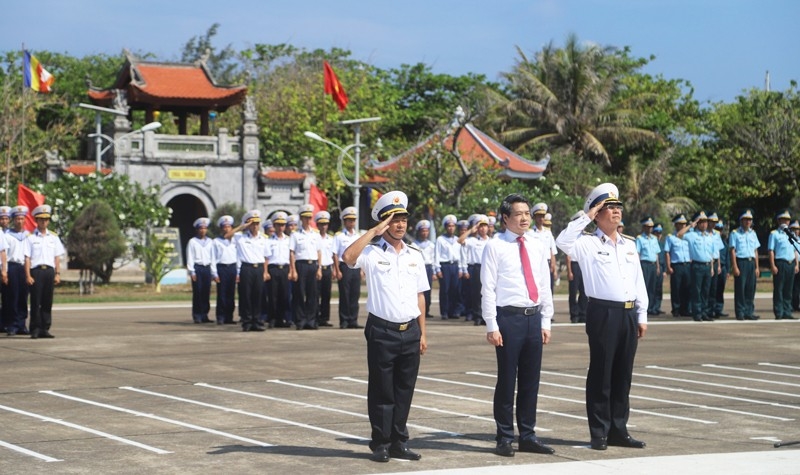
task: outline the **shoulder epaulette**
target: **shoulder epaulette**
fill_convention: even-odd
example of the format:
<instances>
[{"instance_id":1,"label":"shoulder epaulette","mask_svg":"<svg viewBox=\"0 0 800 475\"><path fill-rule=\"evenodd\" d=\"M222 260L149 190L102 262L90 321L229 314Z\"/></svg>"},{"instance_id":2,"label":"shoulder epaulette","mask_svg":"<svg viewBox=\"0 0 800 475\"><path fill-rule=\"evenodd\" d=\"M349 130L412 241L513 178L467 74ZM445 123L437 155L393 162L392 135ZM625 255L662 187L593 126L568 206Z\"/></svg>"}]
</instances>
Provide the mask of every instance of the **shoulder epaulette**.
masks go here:
<instances>
[{"instance_id":1,"label":"shoulder epaulette","mask_svg":"<svg viewBox=\"0 0 800 475\"><path fill-rule=\"evenodd\" d=\"M625 238L629 240L634 241L637 239L629 235L625 234L620 234Z\"/></svg>"},{"instance_id":2,"label":"shoulder epaulette","mask_svg":"<svg viewBox=\"0 0 800 475\"><path fill-rule=\"evenodd\" d=\"M342 231L338 231L333 235L336 236L341 235L342 233Z\"/></svg>"},{"instance_id":3,"label":"shoulder epaulette","mask_svg":"<svg viewBox=\"0 0 800 475\"><path fill-rule=\"evenodd\" d=\"M413 243L406 244L409 248L421 253L422 253L422 251L417 245Z\"/></svg>"},{"instance_id":4,"label":"shoulder epaulette","mask_svg":"<svg viewBox=\"0 0 800 475\"><path fill-rule=\"evenodd\" d=\"M585 231L586 230L582 231L582 235L589 236L595 235L594 234L593 232Z\"/></svg>"}]
</instances>

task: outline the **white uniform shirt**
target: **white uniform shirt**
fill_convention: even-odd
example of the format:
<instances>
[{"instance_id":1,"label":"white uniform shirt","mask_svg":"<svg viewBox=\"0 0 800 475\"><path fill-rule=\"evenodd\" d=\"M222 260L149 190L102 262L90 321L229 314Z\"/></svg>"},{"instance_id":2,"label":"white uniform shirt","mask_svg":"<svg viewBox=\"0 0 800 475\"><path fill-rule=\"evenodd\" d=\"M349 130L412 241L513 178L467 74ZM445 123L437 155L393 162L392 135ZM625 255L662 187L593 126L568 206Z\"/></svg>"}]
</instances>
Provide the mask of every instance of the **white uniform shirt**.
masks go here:
<instances>
[{"instance_id":1,"label":"white uniform shirt","mask_svg":"<svg viewBox=\"0 0 800 475\"><path fill-rule=\"evenodd\" d=\"M460 269L461 263L461 247L455 235L451 236L442 235L437 238L435 249L436 254L435 271L438 273L441 269L440 264L444 262L452 262L457 264Z\"/></svg>"},{"instance_id":2,"label":"white uniform shirt","mask_svg":"<svg viewBox=\"0 0 800 475\"><path fill-rule=\"evenodd\" d=\"M489 240L488 235L485 239L481 239L478 235L469 237L465 240L464 247L467 264L481 264L484 250Z\"/></svg>"},{"instance_id":3,"label":"white uniform shirt","mask_svg":"<svg viewBox=\"0 0 800 475\"><path fill-rule=\"evenodd\" d=\"M482 316L486 322L486 333L500 330L496 321L497 308L506 306L525 307L540 306L541 326L542 330L549 330L554 312L553 301L550 286L550 270L547 260L550 255L550 250L529 232L525 234L525 244L538 294L538 302L533 302L530 298L521 262L520 247L516 239L520 236L509 231L495 234L495 238L487 240L483 255L480 275L482 288Z\"/></svg>"},{"instance_id":4,"label":"white uniform shirt","mask_svg":"<svg viewBox=\"0 0 800 475\"><path fill-rule=\"evenodd\" d=\"M318 231L312 229L307 231L300 228L291 234L290 238L289 249L294 252L296 260L313 260L317 261L319 258L319 253L321 249L321 240Z\"/></svg>"},{"instance_id":5,"label":"white uniform shirt","mask_svg":"<svg viewBox=\"0 0 800 475\"><path fill-rule=\"evenodd\" d=\"M421 252L403 243L401 251L397 253L382 237L378 242L366 246L353 267L362 269L366 277L367 289L367 311L389 322L404 323L419 317L418 294L430 289Z\"/></svg>"},{"instance_id":6,"label":"white uniform shirt","mask_svg":"<svg viewBox=\"0 0 800 475\"><path fill-rule=\"evenodd\" d=\"M647 310L649 302L636 246L634 240L627 239L618 233L616 245L598 228L594 234L582 234L583 229L592 221L585 215L574 220L561 232L556 241L560 249L579 265L583 276L585 292L588 297L618 302L634 301L639 323L647 323Z\"/></svg>"},{"instance_id":7,"label":"white uniform shirt","mask_svg":"<svg viewBox=\"0 0 800 475\"><path fill-rule=\"evenodd\" d=\"M218 277L217 269L216 268L218 264L227 265L237 263L237 248L234 239L226 239L223 237L219 236L212 241L212 258L211 273L214 278Z\"/></svg>"},{"instance_id":8,"label":"white uniform shirt","mask_svg":"<svg viewBox=\"0 0 800 475\"><path fill-rule=\"evenodd\" d=\"M361 233L354 229L353 232L349 233L344 229L335 235L334 240L334 252L336 253L340 260L345 250L356 240L360 237Z\"/></svg>"},{"instance_id":9,"label":"white uniform shirt","mask_svg":"<svg viewBox=\"0 0 800 475\"><path fill-rule=\"evenodd\" d=\"M290 237L284 233L280 238L276 233L269 240L268 252L267 256L270 264L281 265L290 265L290 250L289 246L290 242Z\"/></svg>"},{"instance_id":10,"label":"white uniform shirt","mask_svg":"<svg viewBox=\"0 0 800 475\"><path fill-rule=\"evenodd\" d=\"M195 275L195 265L203 265L210 266L212 261L212 253L213 245L212 240L207 237L203 238L202 240L197 237L192 237L188 243L186 251L187 268L191 275Z\"/></svg>"},{"instance_id":11,"label":"white uniform shirt","mask_svg":"<svg viewBox=\"0 0 800 475\"><path fill-rule=\"evenodd\" d=\"M333 264L333 252L334 238L328 234L320 235L320 247L321 251L320 260L320 265L325 266L329 266Z\"/></svg>"},{"instance_id":12,"label":"white uniform shirt","mask_svg":"<svg viewBox=\"0 0 800 475\"><path fill-rule=\"evenodd\" d=\"M544 227L540 230L534 227L530 231L534 237L541 240L545 246L551 251L553 256L554 256L558 253L558 249L556 245L555 239L551 230Z\"/></svg>"},{"instance_id":13,"label":"white uniform shirt","mask_svg":"<svg viewBox=\"0 0 800 475\"><path fill-rule=\"evenodd\" d=\"M17 232L10 229L6 231L5 236L8 245L7 254L8 263L13 262L20 264L24 264L25 256L25 248L24 244L30 233L24 229L20 232Z\"/></svg>"},{"instance_id":14,"label":"white uniform shirt","mask_svg":"<svg viewBox=\"0 0 800 475\"><path fill-rule=\"evenodd\" d=\"M43 265L55 267L55 258L67 253L61 241L57 235L50 231L45 234L40 233L37 227L25 240L24 253L25 257L30 259L30 269Z\"/></svg>"},{"instance_id":15,"label":"white uniform shirt","mask_svg":"<svg viewBox=\"0 0 800 475\"><path fill-rule=\"evenodd\" d=\"M435 245L433 241L429 240L420 241L415 239L414 245L419 248L422 252L423 258L425 265L435 266Z\"/></svg>"},{"instance_id":16,"label":"white uniform shirt","mask_svg":"<svg viewBox=\"0 0 800 475\"><path fill-rule=\"evenodd\" d=\"M243 264L258 264L266 262L269 247L267 238L260 232L254 237L247 229L243 231L235 234L234 239L237 251L237 276Z\"/></svg>"}]
</instances>

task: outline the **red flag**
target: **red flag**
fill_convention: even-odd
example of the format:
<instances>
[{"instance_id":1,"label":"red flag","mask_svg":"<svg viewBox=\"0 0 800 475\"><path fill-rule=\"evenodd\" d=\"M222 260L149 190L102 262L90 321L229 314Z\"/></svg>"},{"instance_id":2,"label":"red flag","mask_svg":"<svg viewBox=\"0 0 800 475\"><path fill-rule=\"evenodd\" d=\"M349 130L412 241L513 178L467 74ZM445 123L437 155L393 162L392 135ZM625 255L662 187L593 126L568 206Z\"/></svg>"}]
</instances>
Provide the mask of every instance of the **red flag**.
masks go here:
<instances>
[{"instance_id":1,"label":"red flag","mask_svg":"<svg viewBox=\"0 0 800 475\"><path fill-rule=\"evenodd\" d=\"M30 212L27 214L24 227L27 231L32 232L36 227L36 223L33 217L33 211L36 207L45 203L45 196L39 193L34 191L22 184L18 184L17 204L27 206Z\"/></svg>"},{"instance_id":2,"label":"red flag","mask_svg":"<svg viewBox=\"0 0 800 475\"><path fill-rule=\"evenodd\" d=\"M316 186L317 185L312 184L309 191L309 202L314 208L314 217L316 217L317 212L329 209L328 208L328 199L325 193ZM316 227L315 220L312 220L312 226Z\"/></svg>"},{"instance_id":3,"label":"red flag","mask_svg":"<svg viewBox=\"0 0 800 475\"><path fill-rule=\"evenodd\" d=\"M323 61L324 71L324 93L332 96L333 101L337 104L340 111L344 110L349 101L341 83L337 77L329 63L327 61Z\"/></svg>"}]
</instances>

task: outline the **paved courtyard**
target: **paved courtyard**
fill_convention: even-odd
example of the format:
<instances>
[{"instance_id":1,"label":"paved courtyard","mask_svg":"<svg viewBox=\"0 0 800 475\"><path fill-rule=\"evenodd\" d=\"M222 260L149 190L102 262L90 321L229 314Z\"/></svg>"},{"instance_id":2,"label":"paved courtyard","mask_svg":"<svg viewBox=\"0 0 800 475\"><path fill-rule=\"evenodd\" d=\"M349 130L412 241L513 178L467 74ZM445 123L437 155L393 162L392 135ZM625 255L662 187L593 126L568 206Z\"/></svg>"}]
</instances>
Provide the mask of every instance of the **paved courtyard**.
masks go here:
<instances>
[{"instance_id":1,"label":"paved courtyard","mask_svg":"<svg viewBox=\"0 0 800 475\"><path fill-rule=\"evenodd\" d=\"M484 340L484 329L463 321L428 320L429 353L424 356L410 419L411 447L424 455L419 463L393 460L386 464L370 462L367 441L365 342L362 331L327 328L312 332L278 328L261 333L242 333L236 325L192 324L187 303L58 306L54 313L53 340L0 337L0 357L3 365L0 394L0 474L60 473L333 473L350 474L431 471L446 473L498 473L562 473L675 473L800 473L800 445L774 448L774 442L800 441L800 321L775 321L771 316L769 295L760 294L756 304L761 321L742 322L729 318L707 324L666 317L654 318L637 356L632 396L631 433L649 444L644 451L611 447L605 453L589 450L583 398L588 349L582 325L569 324L565 299L557 298L553 342L545 348L537 430L538 436L557 450L554 456L518 453L513 459L494 456L492 398L495 375L494 351Z\"/></svg>"}]
</instances>

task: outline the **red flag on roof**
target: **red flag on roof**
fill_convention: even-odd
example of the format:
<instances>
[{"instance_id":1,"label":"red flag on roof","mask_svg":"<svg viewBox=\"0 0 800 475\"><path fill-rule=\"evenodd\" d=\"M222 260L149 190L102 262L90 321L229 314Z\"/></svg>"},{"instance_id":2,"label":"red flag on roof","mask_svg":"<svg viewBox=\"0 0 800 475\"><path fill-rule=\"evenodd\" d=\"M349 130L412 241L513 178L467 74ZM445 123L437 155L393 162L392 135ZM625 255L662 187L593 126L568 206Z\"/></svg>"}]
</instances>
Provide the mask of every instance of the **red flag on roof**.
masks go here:
<instances>
[{"instance_id":1,"label":"red flag on roof","mask_svg":"<svg viewBox=\"0 0 800 475\"><path fill-rule=\"evenodd\" d=\"M32 232L36 227L36 222L33 216L33 211L36 207L45 203L45 196L39 193L34 191L22 184L18 184L17 204L27 206L30 212L27 214L24 227L27 231Z\"/></svg>"},{"instance_id":2,"label":"red flag on roof","mask_svg":"<svg viewBox=\"0 0 800 475\"><path fill-rule=\"evenodd\" d=\"M323 61L324 71L324 90L325 94L329 94L337 105L340 111L343 111L346 107L349 101L341 83L337 77L329 63L327 61Z\"/></svg>"}]
</instances>

